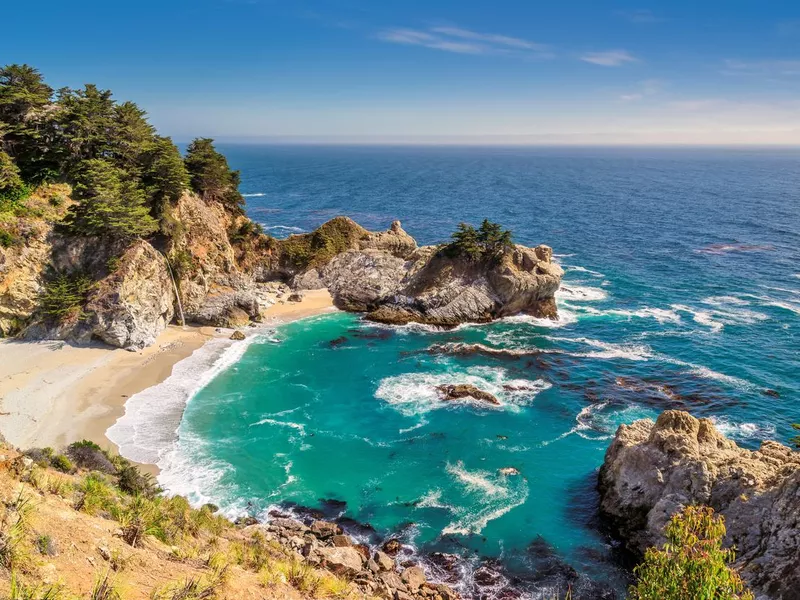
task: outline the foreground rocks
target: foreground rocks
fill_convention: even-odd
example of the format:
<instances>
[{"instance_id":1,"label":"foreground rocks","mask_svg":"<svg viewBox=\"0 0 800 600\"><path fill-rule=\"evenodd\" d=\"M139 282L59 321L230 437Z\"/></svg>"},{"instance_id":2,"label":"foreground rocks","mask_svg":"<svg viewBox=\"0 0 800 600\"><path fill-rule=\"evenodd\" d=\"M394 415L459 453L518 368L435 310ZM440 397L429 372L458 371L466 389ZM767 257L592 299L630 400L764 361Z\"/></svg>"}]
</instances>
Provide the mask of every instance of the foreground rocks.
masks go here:
<instances>
[{"instance_id":1,"label":"foreground rocks","mask_svg":"<svg viewBox=\"0 0 800 600\"><path fill-rule=\"evenodd\" d=\"M452 256L437 246L417 247L416 242L402 228L396 220L387 232L371 233L362 229L360 236L350 236L350 247L322 264L293 275L292 284L298 288L328 287L336 304L340 309L367 313L368 319L391 324L404 324L412 322L449 327L466 322L485 322L506 316L523 313L545 318L558 318L554 295L560 284L564 271L552 261L552 250L546 246L531 248L517 245L497 259L472 261L460 256Z\"/></svg>"},{"instance_id":2,"label":"foreground rocks","mask_svg":"<svg viewBox=\"0 0 800 600\"><path fill-rule=\"evenodd\" d=\"M736 547L736 565L755 593L767 597L787 600L800 598L800 454L776 442L765 441L757 451L744 450L720 434L709 419L697 419L682 411L665 411L655 423L645 420L621 426L607 452L599 476L602 514L629 550L641 555L647 547L664 543L663 528L673 514L687 504L706 504L724 516L727 528L726 544Z\"/></svg>"},{"instance_id":3,"label":"foreground rocks","mask_svg":"<svg viewBox=\"0 0 800 600\"><path fill-rule=\"evenodd\" d=\"M418 565L399 566L393 557L382 550L375 550L343 534L340 526L331 522L319 520L302 521L291 518L279 517L261 525L253 525L252 528L262 531L266 538L279 544L311 564L348 578L366 595L391 600L457 600L461 597L451 588L443 584L429 582L424 570ZM399 542L397 548L391 547L395 555L399 549Z\"/></svg>"}]
</instances>

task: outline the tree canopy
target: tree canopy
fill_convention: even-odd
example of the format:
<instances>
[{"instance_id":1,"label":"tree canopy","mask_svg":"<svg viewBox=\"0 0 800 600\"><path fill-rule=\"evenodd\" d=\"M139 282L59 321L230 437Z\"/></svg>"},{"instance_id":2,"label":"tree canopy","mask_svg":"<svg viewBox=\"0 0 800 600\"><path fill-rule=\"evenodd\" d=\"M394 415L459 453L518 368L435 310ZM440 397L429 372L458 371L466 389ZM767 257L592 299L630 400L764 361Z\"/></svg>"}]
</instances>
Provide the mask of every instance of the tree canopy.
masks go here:
<instances>
[{"instance_id":1,"label":"tree canopy","mask_svg":"<svg viewBox=\"0 0 800 600\"><path fill-rule=\"evenodd\" d=\"M44 182L65 182L73 185L76 205L71 208L64 226L75 235L147 236L156 231L154 223L165 219L171 204L175 204L186 190L193 189L208 201L220 202L233 214L242 214L244 201L238 190L239 172L230 169L227 160L214 148L212 140L201 137L190 144L185 159L170 138L160 136L148 121L146 112L132 102L117 102L110 91L89 83L79 89L62 88L56 92L46 84L40 72L27 65L13 64L0 68L0 196L6 204L27 194L30 188ZM167 227L161 229L169 236Z\"/></svg>"},{"instance_id":2,"label":"tree canopy","mask_svg":"<svg viewBox=\"0 0 800 600\"><path fill-rule=\"evenodd\" d=\"M195 191L206 199L218 201L234 212L240 213L244 204L244 200L238 190L240 179L239 172L230 169L226 158L215 149L212 138L197 138L188 146L185 160L186 168L189 174L191 186Z\"/></svg>"},{"instance_id":3,"label":"tree canopy","mask_svg":"<svg viewBox=\"0 0 800 600\"><path fill-rule=\"evenodd\" d=\"M471 225L464 223L460 223L457 229L451 236L452 242L444 248L450 256L462 256L474 261L486 259L497 259L503 256L513 245L512 233L508 230L504 230L502 226L485 219L477 230Z\"/></svg>"}]
</instances>

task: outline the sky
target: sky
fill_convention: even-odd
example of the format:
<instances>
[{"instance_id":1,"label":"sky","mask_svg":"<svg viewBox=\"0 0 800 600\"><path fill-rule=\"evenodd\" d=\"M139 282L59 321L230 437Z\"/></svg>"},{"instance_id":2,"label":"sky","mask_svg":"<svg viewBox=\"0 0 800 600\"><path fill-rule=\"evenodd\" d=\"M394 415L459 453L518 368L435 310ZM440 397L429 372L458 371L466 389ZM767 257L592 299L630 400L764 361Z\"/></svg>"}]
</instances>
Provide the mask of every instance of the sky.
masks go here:
<instances>
[{"instance_id":1,"label":"sky","mask_svg":"<svg viewBox=\"0 0 800 600\"><path fill-rule=\"evenodd\" d=\"M5 3L0 13L7 23L0 34L0 64L28 63L41 70L52 87L79 87L88 82L113 90L117 99L135 101L147 111L160 132L181 141L204 135L223 141L272 141L370 143L607 144L800 144L800 1L683 0L555 1L517 0L129 0L125 2L42 0Z\"/></svg>"}]
</instances>

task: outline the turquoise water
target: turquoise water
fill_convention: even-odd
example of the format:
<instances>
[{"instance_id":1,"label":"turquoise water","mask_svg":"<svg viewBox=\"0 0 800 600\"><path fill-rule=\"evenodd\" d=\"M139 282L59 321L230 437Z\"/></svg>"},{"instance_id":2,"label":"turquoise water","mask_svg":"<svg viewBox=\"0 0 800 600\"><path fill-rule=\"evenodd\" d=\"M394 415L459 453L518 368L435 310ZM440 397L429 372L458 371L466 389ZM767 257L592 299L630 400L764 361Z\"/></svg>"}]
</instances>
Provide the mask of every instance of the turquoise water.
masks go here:
<instances>
[{"instance_id":1,"label":"turquoise water","mask_svg":"<svg viewBox=\"0 0 800 600\"><path fill-rule=\"evenodd\" d=\"M310 229L337 213L350 214L370 228L383 228L396 216L423 244L444 238L457 221L490 217L512 227L522 243L550 243L567 273L558 300L561 318L556 324L523 317L443 332L419 327L385 328L360 321L359 316L337 313L288 324L250 340L250 345L189 401L178 431L179 439L160 463L166 488L201 501L213 500L233 513L263 514L292 503L371 525L357 530L371 541L395 534L421 555L439 550L467 556L464 591L472 590L468 571L485 558L499 558L507 576L521 576L513 585L535 592L572 583L583 598L603 596L589 580L620 590L625 581L597 519L594 480L616 426L674 407L715 419L720 429L744 446L755 447L764 439L788 439L791 421L800 421L798 334L800 330L800 172L797 152L579 150L371 149L235 147L225 151L241 170L251 213L275 233ZM439 402L434 387L443 383L472 383L499 396L501 407ZM521 356L457 355L441 351L443 344L462 342L524 351ZM519 475L499 473L507 467L518 469Z\"/></svg>"}]
</instances>

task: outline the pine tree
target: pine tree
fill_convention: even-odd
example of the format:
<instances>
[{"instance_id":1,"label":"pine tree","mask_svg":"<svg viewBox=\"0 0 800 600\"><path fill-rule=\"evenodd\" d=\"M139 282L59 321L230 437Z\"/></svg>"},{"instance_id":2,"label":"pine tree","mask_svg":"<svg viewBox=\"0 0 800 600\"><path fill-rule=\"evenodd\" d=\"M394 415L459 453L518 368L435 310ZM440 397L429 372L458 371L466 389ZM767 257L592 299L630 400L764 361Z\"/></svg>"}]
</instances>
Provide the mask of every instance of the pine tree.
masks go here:
<instances>
[{"instance_id":1,"label":"pine tree","mask_svg":"<svg viewBox=\"0 0 800 600\"><path fill-rule=\"evenodd\" d=\"M482 249L479 243L478 236L478 232L472 226L462 222L458 226L457 230L451 236L453 241L451 245L456 255L457 254L463 255L473 260L479 260L482 254Z\"/></svg>"},{"instance_id":2,"label":"pine tree","mask_svg":"<svg viewBox=\"0 0 800 600\"><path fill-rule=\"evenodd\" d=\"M189 145L185 160L186 169L189 174L192 188L205 199L221 202L231 211L237 213L243 213L244 199L238 191L239 179L239 172L231 170L225 157L214 149L213 140L208 138L197 138Z\"/></svg>"},{"instance_id":3,"label":"pine tree","mask_svg":"<svg viewBox=\"0 0 800 600\"><path fill-rule=\"evenodd\" d=\"M146 236L157 230L157 223L149 213L144 192L124 171L104 160L92 159L82 164L73 189L73 196L80 202L71 208L65 220L65 225L70 232L77 235L104 236L127 238Z\"/></svg>"}]
</instances>

